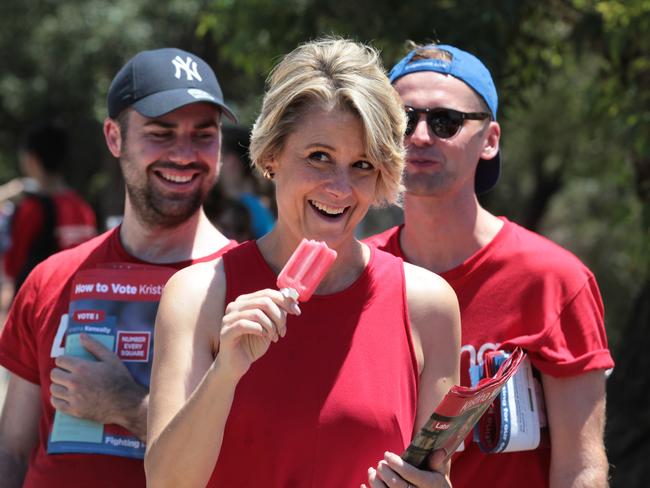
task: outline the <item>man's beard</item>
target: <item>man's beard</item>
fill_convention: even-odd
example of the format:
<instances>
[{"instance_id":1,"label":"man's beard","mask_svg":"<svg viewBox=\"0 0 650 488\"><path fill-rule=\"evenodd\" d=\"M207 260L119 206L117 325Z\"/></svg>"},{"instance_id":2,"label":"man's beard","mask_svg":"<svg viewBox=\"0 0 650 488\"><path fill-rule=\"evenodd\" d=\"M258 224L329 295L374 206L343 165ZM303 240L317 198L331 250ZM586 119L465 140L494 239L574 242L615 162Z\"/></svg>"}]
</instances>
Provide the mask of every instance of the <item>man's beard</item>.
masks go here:
<instances>
[{"instance_id":1,"label":"man's beard","mask_svg":"<svg viewBox=\"0 0 650 488\"><path fill-rule=\"evenodd\" d=\"M142 222L152 227L167 228L173 228L183 223L193 216L200 208L203 202L205 195L200 191L195 192L192 196L175 199L164 197L152 190L150 186L143 188L139 188L134 185L127 183L126 186L130 201L135 213Z\"/></svg>"},{"instance_id":2,"label":"man's beard","mask_svg":"<svg viewBox=\"0 0 650 488\"><path fill-rule=\"evenodd\" d=\"M125 183L130 203L138 219L147 226L161 228L172 228L184 223L199 211L207 195L216 182L215 177L206 188L202 185L193 194L174 197L166 196L156 189L154 185L148 181L149 176L147 171L142 176L145 181L141 184L131 181L125 176ZM122 161L122 165L129 165L130 161ZM170 163L162 163L168 166L174 166ZM190 163L190 165L195 164L199 167L198 163Z\"/></svg>"}]
</instances>

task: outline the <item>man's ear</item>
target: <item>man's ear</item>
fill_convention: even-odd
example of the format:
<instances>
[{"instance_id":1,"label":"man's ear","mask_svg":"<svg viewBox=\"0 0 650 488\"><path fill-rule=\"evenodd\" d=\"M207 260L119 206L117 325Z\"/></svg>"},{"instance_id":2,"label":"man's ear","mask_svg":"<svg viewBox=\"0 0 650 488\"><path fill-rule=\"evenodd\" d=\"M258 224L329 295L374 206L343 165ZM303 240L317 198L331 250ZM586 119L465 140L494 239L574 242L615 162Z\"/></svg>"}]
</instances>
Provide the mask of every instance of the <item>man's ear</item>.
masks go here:
<instances>
[{"instance_id":1,"label":"man's ear","mask_svg":"<svg viewBox=\"0 0 650 488\"><path fill-rule=\"evenodd\" d=\"M491 159L495 157L499 151L500 131L501 133L499 124L495 121L491 121L488 126L484 146L480 156L481 159L487 160Z\"/></svg>"},{"instance_id":2,"label":"man's ear","mask_svg":"<svg viewBox=\"0 0 650 488\"><path fill-rule=\"evenodd\" d=\"M110 118L106 118L104 122L103 130L107 146L112 155L116 158L119 158L121 155L122 139L121 129L117 121Z\"/></svg>"}]
</instances>

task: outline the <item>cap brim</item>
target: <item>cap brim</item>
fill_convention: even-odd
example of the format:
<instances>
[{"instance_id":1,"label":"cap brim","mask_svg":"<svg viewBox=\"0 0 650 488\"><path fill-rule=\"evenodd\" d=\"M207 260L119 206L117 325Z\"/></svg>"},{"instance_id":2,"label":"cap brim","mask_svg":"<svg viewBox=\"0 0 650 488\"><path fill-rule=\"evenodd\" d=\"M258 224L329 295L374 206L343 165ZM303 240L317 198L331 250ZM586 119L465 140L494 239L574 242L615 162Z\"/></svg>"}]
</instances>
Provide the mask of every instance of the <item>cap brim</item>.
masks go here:
<instances>
[{"instance_id":1,"label":"cap brim","mask_svg":"<svg viewBox=\"0 0 650 488\"><path fill-rule=\"evenodd\" d=\"M478 164L475 176L475 190L477 194L482 194L488 192L495 186L498 181L500 176L501 161L500 152L493 158L488 160L481 159Z\"/></svg>"},{"instance_id":2,"label":"cap brim","mask_svg":"<svg viewBox=\"0 0 650 488\"><path fill-rule=\"evenodd\" d=\"M137 112L146 117L159 117L184 106L196 103L209 103L218 106L229 119L237 124L237 119L232 111L223 101L212 95L202 90L183 88L179 89L168 90L150 95L139 100L132 105Z\"/></svg>"}]
</instances>

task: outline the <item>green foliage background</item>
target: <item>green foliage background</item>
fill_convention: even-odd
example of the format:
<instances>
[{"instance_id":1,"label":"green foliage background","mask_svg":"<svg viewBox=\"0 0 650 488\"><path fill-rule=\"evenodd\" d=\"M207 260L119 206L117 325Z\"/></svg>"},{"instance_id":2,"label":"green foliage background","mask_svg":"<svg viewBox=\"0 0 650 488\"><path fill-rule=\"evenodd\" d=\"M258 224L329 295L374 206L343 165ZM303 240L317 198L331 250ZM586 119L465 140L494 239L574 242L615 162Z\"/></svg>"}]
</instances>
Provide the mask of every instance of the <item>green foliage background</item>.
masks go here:
<instances>
[{"instance_id":1,"label":"green foliage background","mask_svg":"<svg viewBox=\"0 0 650 488\"><path fill-rule=\"evenodd\" d=\"M68 165L70 182L89 198L101 216L120 213L123 197L118 167L105 150L101 131L107 89L113 75L128 58L141 49L174 45L198 53L215 67L227 98L244 123L252 123L258 109L266 75L278 58L304 40L332 34L369 42L381 50L386 67L401 57L406 39L422 42L432 40L458 45L477 54L491 69L499 90L504 168L501 184L483 202L491 209L544 234L575 252L597 274L606 306L608 335L618 363L609 385L609 454L614 465L613 486L650 486L647 462L650 425L650 338L646 338L650 318L650 0L434 0L430 1L344 0L2 0L0 12L0 184L17 174L16 147L27 124L44 117L56 117L72 130L73 149Z\"/></svg>"}]
</instances>

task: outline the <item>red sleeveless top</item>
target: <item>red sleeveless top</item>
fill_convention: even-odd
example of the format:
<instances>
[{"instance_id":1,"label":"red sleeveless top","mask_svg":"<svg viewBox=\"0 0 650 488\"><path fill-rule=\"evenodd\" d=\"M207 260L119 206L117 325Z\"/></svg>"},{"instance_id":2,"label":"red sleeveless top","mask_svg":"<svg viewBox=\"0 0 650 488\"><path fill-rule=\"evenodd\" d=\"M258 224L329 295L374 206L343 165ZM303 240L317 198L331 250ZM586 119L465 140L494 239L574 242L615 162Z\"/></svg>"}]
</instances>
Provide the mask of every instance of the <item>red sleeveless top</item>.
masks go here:
<instances>
[{"instance_id":1,"label":"red sleeveless top","mask_svg":"<svg viewBox=\"0 0 650 488\"><path fill-rule=\"evenodd\" d=\"M270 347L266 354L254 363L238 384L226 427L220 455L208 487L342 488L356 487L367 480L367 469L377 464L387 449L400 454L411 439L416 414L418 377L407 310L402 259L372 248L369 264L356 281L345 290L331 295L314 295L310 301L301 304L302 316L289 316L286 336ZM223 255L227 284L226 304L243 294L266 288L275 288L276 276L264 260L254 241L249 241Z\"/></svg>"}]
</instances>

